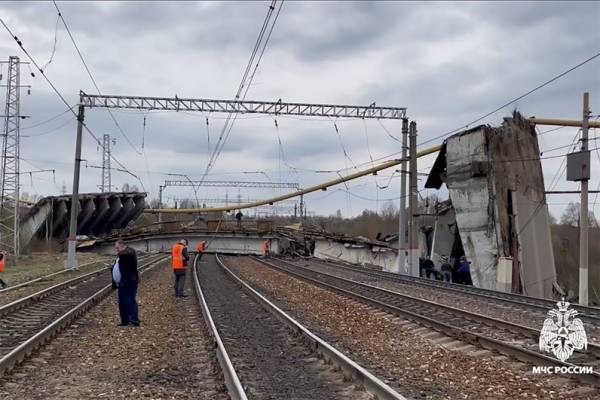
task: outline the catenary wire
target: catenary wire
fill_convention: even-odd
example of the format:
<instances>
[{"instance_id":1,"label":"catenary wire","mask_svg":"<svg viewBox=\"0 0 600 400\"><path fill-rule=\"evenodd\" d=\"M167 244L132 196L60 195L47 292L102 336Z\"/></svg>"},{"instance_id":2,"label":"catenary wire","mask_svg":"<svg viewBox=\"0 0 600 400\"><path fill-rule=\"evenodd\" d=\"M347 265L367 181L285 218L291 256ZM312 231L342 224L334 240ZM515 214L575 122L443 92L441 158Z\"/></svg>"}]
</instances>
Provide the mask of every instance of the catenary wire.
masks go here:
<instances>
[{"instance_id":1,"label":"catenary wire","mask_svg":"<svg viewBox=\"0 0 600 400\"><path fill-rule=\"evenodd\" d=\"M71 107L62 94L54 84L45 74L41 69L39 65L23 45L20 39L15 35L13 33L0 16L0 22L6 30L19 46L24 53L35 66L42 75L46 81L64 104L68 107L70 112L78 119L78 116ZM96 142L99 146L103 147L103 145L96 135L92 132L90 128L82 121L82 127L94 138ZM127 169L111 152L111 158L120 166L124 169L127 170ZM139 178L133 173L129 172L129 174L139 180Z\"/></svg>"},{"instance_id":2,"label":"catenary wire","mask_svg":"<svg viewBox=\"0 0 600 400\"><path fill-rule=\"evenodd\" d=\"M531 94L557 80L600 56L600 51L592 56L584 60L572 67L548 80L523 94L509 101L489 112L480 117L475 119L468 123L462 126L429 139L419 144L423 145L445 137L451 134L470 127L472 125L488 117Z\"/></svg>"},{"instance_id":3,"label":"catenary wire","mask_svg":"<svg viewBox=\"0 0 600 400\"><path fill-rule=\"evenodd\" d=\"M55 0L52 1L55 7L59 17L63 23L68 34L76 50L79 57L84 65L85 69L91 80L99 95L102 95L101 91L77 44L68 26L64 17ZM112 112L111 108L106 108L106 109L118 130L125 139L130 146L138 155L143 155L135 146L131 141L128 136L124 131Z\"/></svg>"}]
</instances>

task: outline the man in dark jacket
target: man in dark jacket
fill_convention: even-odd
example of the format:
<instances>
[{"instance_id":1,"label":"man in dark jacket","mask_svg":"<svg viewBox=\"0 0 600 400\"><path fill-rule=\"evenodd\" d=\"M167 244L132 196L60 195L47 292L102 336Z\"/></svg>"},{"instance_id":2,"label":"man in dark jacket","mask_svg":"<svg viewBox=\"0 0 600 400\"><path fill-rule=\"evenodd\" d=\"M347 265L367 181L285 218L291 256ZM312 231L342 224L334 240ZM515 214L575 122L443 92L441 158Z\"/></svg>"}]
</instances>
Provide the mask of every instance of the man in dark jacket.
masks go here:
<instances>
[{"instance_id":1,"label":"man in dark jacket","mask_svg":"<svg viewBox=\"0 0 600 400\"><path fill-rule=\"evenodd\" d=\"M138 313L138 305L136 299L137 290L139 279L137 257L135 250L127 246L123 241L119 240L115 245L118 257L118 263L120 275L120 279L117 283L118 287L118 302L121 321L120 326L126 326L128 325L139 326L140 324Z\"/></svg>"},{"instance_id":2,"label":"man in dark jacket","mask_svg":"<svg viewBox=\"0 0 600 400\"><path fill-rule=\"evenodd\" d=\"M448 257L444 255L440 258L442 258L441 271L443 279L443 281L448 282L452 282L452 267L450 263L448 261Z\"/></svg>"},{"instance_id":3,"label":"man in dark jacket","mask_svg":"<svg viewBox=\"0 0 600 400\"><path fill-rule=\"evenodd\" d=\"M240 209L235 215L235 218L237 222L237 227L241 227L241 224L243 215Z\"/></svg>"},{"instance_id":4,"label":"man in dark jacket","mask_svg":"<svg viewBox=\"0 0 600 400\"><path fill-rule=\"evenodd\" d=\"M427 278L430 279L435 279L435 273L436 275L435 266L433 262L428 255L423 261L422 265L425 272Z\"/></svg>"},{"instance_id":5,"label":"man in dark jacket","mask_svg":"<svg viewBox=\"0 0 600 400\"><path fill-rule=\"evenodd\" d=\"M470 265L471 263L467 260L465 256L461 256L460 261L459 268L457 272L459 274L460 280L459 284L460 283L467 285L472 285L472 281L470 273Z\"/></svg>"}]
</instances>

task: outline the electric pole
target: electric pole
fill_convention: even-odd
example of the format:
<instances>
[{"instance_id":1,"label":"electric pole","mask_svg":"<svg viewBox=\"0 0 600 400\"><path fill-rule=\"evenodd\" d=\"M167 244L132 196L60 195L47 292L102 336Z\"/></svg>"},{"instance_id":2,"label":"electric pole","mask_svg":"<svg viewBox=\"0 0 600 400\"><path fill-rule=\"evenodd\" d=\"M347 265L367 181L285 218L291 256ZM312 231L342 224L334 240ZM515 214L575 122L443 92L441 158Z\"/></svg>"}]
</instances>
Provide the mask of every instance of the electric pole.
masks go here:
<instances>
[{"instance_id":1,"label":"electric pole","mask_svg":"<svg viewBox=\"0 0 600 400\"><path fill-rule=\"evenodd\" d=\"M159 200L158 209L162 209L163 189L164 191L165 186L161 185L159 187ZM162 221L162 213L159 213L158 216L158 222L161 223Z\"/></svg>"},{"instance_id":2,"label":"electric pole","mask_svg":"<svg viewBox=\"0 0 600 400\"><path fill-rule=\"evenodd\" d=\"M74 166L73 185L71 204L69 229L68 246L67 261L65 264L65 269L75 269L78 267L76 257L77 233L77 219L80 207L79 200L79 188L80 176L81 158L82 136L84 117L84 107L81 103L78 108L76 141Z\"/></svg>"},{"instance_id":3,"label":"electric pole","mask_svg":"<svg viewBox=\"0 0 600 400\"><path fill-rule=\"evenodd\" d=\"M579 281L579 304L586 306L588 305L588 261L589 256L588 249L588 233L589 229L588 206L588 179L583 179L581 182L580 231L580 258ZM589 106L589 93L585 92L583 99L583 114L581 151L588 151L588 137L589 117L590 113Z\"/></svg>"},{"instance_id":4,"label":"electric pole","mask_svg":"<svg viewBox=\"0 0 600 400\"><path fill-rule=\"evenodd\" d=\"M415 121L411 121L409 129L409 148L410 158L409 162L410 174L409 214L408 218L409 238L409 251L408 249L410 272L410 276L419 276L419 267L417 249L418 251L418 240L415 214L417 213L417 198L418 194L417 181L417 154L416 150L417 144L417 129Z\"/></svg>"},{"instance_id":5,"label":"electric pole","mask_svg":"<svg viewBox=\"0 0 600 400\"><path fill-rule=\"evenodd\" d=\"M102 175L101 192L109 192L112 190L111 179L111 166L110 168L111 151L110 147L111 143L109 134L103 134L103 147L102 151L103 155L102 160Z\"/></svg>"},{"instance_id":6,"label":"electric pole","mask_svg":"<svg viewBox=\"0 0 600 400\"><path fill-rule=\"evenodd\" d=\"M19 166L20 146L20 61L18 56L10 56L8 63L8 72L4 132L2 144L2 150L0 208L0 249L9 251L13 255L18 257L20 252L19 243L20 234L19 207L19 179L20 171Z\"/></svg>"},{"instance_id":7,"label":"electric pole","mask_svg":"<svg viewBox=\"0 0 600 400\"><path fill-rule=\"evenodd\" d=\"M402 151L401 155L402 161L400 171L401 175L400 192L399 221L398 241L398 273L408 273L410 272L405 270L406 258L407 253L406 250L407 245L406 236L406 228L407 224L405 212L406 206L406 187L407 163L408 149L407 144L408 140L409 124L407 118L402 118Z\"/></svg>"}]
</instances>

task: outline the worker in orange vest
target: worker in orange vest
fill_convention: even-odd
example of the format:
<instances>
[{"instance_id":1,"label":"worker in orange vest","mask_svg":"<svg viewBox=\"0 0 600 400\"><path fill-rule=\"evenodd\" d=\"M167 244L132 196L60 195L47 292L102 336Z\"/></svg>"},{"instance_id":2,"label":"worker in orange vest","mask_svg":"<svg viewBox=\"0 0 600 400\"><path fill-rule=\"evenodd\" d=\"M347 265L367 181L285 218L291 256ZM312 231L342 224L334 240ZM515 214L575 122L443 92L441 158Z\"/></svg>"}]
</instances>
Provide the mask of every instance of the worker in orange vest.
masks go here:
<instances>
[{"instance_id":1,"label":"worker in orange vest","mask_svg":"<svg viewBox=\"0 0 600 400\"><path fill-rule=\"evenodd\" d=\"M187 249L188 242L186 239L182 239L172 247L172 266L175 278L174 285L175 293L175 297L187 297L184 293L186 270L187 264L189 260L189 257Z\"/></svg>"},{"instance_id":2,"label":"worker in orange vest","mask_svg":"<svg viewBox=\"0 0 600 400\"><path fill-rule=\"evenodd\" d=\"M270 253L270 251L269 240L265 240L262 245L262 249L265 257L268 257Z\"/></svg>"},{"instance_id":3,"label":"worker in orange vest","mask_svg":"<svg viewBox=\"0 0 600 400\"><path fill-rule=\"evenodd\" d=\"M1 252L0 253L0 273L4 272L6 257L7 259L7 252L3 251ZM0 289L4 289L7 286L5 282L0 278Z\"/></svg>"},{"instance_id":4,"label":"worker in orange vest","mask_svg":"<svg viewBox=\"0 0 600 400\"><path fill-rule=\"evenodd\" d=\"M206 250L207 242L203 240L204 241L200 241L197 247L197 260L199 263L201 259Z\"/></svg>"}]
</instances>

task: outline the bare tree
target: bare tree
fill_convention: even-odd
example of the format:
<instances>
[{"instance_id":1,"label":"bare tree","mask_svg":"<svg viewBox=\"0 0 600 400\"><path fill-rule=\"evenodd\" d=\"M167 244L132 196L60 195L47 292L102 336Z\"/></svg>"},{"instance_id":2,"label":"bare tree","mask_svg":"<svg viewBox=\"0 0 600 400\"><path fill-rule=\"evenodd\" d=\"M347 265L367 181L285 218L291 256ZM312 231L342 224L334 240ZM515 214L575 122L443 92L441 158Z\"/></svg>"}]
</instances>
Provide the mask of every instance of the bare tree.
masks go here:
<instances>
[{"instance_id":1,"label":"bare tree","mask_svg":"<svg viewBox=\"0 0 600 400\"><path fill-rule=\"evenodd\" d=\"M396 207L392 201L387 201L382 205L380 213L381 215L384 219L393 219L397 218L398 211Z\"/></svg>"},{"instance_id":2,"label":"bare tree","mask_svg":"<svg viewBox=\"0 0 600 400\"><path fill-rule=\"evenodd\" d=\"M576 203L570 202L561 216L560 223L564 225L579 226L580 214L580 203ZM598 222L592 210L588 211L589 226L594 227L598 227Z\"/></svg>"}]
</instances>

